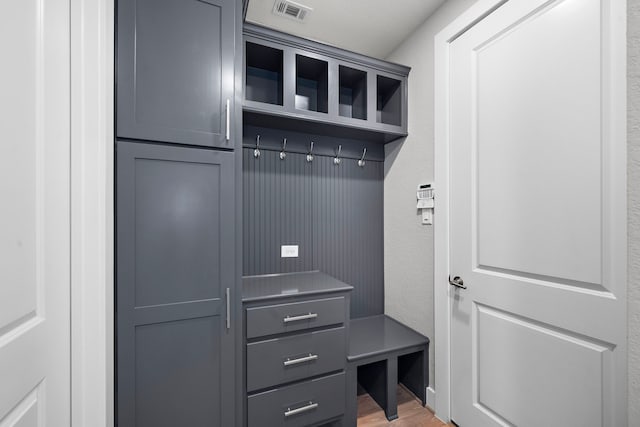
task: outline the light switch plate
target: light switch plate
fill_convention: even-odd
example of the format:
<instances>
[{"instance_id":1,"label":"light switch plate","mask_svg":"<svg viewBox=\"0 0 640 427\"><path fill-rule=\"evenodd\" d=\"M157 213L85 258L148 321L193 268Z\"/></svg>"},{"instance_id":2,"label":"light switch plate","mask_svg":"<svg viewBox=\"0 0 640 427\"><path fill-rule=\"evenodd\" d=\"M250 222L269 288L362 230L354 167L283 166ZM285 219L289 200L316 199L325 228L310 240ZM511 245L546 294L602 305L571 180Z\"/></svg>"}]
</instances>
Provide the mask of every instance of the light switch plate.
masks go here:
<instances>
[{"instance_id":1,"label":"light switch plate","mask_svg":"<svg viewBox=\"0 0 640 427\"><path fill-rule=\"evenodd\" d=\"M281 248L281 258L294 258L298 257L298 245L282 245Z\"/></svg>"}]
</instances>

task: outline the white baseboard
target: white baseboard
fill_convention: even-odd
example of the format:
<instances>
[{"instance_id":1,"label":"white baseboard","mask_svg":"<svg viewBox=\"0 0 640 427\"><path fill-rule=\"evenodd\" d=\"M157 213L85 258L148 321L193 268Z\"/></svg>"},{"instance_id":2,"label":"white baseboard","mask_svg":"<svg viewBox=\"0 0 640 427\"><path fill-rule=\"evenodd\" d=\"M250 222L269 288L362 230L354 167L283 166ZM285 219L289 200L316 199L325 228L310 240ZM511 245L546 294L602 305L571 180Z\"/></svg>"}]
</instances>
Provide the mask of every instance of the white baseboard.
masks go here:
<instances>
[{"instance_id":1,"label":"white baseboard","mask_svg":"<svg viewBox=\"0 0 640 427\"><path fill-rule=\"evenodd\" d=\"M426 406L430 409L435 412L435 408L436 396L435 391L432 387L428 387L426 391Z\"/></svg>"}]
</instances>

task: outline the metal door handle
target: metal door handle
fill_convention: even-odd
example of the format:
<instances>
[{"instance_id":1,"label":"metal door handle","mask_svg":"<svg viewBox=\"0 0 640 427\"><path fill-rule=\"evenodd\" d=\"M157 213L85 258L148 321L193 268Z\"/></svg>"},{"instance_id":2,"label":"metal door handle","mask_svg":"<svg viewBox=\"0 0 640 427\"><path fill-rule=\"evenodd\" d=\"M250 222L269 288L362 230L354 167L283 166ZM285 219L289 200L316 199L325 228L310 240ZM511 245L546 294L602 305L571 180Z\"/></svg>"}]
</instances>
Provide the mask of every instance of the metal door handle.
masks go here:
<instances>
[{"instance_id":1,"label":"metal door handle","mask_svg":"<svg viewBox=\"0 0 640 427\"><path fill-rule=\"evenodd\" d=\"M310 401L309 404L306 405L299 408L293 409L288 408L287 411L284 412L284 416L287 417L297 414L305 412L316 408L319 406L318 403L314 403Z\"/></svg>"},{"instance_id":2,"label":"metal door handle","mask_svg":"<svg viewBox=\"0 0 640 427\"><path fill-rule=\"evenodd\" d=\"M286 323L303 320L313 319L318 317L318 313L308 313L308 314L296 316L288 316L288 315L283 319L284 323Z\"/></svg>"},{"instance_id":3,"label":"metal door handle","mask_svg":"<svg viewBox=\"0 0 640 427\"><path fill-rule=\"evenodd\" d=\"M226 288L226 328L230 330L230 321L231 323L230 316L230 288Z\"/></svg>"},{"instance_id":4,"label":"metal door handle","mask_svg":"<svg viewBox=\"0 0 640 427\"><path fill-rule=\"evenodd\" d=\"M458 288L465 289L467 289L467 287L464 283L463 279L459 276L455 276L452 280L450 275L449 278L449 284Z\"/></svg>"},{"instance_id":5,"label":"metal door handle","mask_svg":"<svg viewBox=\"0 0 640 427\"><path fill-rule=\"evenodd\" d=\"M289 366L307 362L313 361L318 359L318 355L316 355L309 353L309 355L307 356L296 359L287 359L287 360L283 362L285 366Z\"/></svg>"},{"instance_id":6,"label":"metal door handle","mask_svg":"<svg viewBox=\"0 0 640 427\"><path fill-rule=\"evenodd\" d=\"M228 98L226 101L226 134L225 132L226 141L230 141L230 101Z\"/></svg>"}]
</instances>

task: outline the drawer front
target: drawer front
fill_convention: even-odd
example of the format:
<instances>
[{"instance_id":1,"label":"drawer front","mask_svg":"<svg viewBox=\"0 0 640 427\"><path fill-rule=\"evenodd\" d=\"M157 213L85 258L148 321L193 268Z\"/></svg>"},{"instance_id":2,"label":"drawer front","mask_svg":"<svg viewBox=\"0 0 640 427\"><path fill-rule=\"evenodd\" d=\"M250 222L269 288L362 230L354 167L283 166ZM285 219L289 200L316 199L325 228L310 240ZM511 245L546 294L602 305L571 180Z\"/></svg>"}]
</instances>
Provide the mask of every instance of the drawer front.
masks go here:
<instances>
[{"instance_id":1,"label":"drawer front","mask_svg":"<svg viewBox=\"0 0 640 427\"><path fill-rule=\"evenodd\" d=\"M345 412L345 373L341 373L257 394L248 398L248 427L261 427L265 426L274 427L282 426L291 427L299 427L311 425L340 416Z\"/></svg>"},{"instance_id":2,"label":"drawer front","mask_svg":"<svg viewBox=\"0 0 640 427\"><path fill-rule=\"evenodd\" d=\"M345 297L340 297L331 298L249 308L247 310L247 339L269 335L295 331L336 324L345 323Z\"/></svg>"},{"instance_id":3,"label":"drawer front","mask_svg":"<svg viewBox=\"0 0 640 427\"><path fill-rule=\"evenodd\" d=\"M318 331L253 343L247 345L247 390L252 391L330 372L345 369L346 355L345 330L343 326L338 328Z\"/></svg>"}]
</instances>

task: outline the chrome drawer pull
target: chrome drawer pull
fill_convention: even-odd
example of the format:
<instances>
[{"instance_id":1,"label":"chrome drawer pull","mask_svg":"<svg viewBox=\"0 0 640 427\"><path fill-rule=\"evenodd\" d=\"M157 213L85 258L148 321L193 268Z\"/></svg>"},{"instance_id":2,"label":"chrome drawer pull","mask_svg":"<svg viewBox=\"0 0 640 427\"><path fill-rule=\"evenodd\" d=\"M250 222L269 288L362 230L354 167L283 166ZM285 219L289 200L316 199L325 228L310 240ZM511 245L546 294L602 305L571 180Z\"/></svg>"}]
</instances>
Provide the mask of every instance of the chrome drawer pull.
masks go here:
<instances>
[{"instance_id":1,"label":"chrome drawer pull","mask_svg":"<svg viewBox=\"0 0 640 427\"><path fill-rule=\"evenodd\" d=\"M296 359L290 360L292 359L287 359L287 360L283 362L285 366L289 366L307 362L313 361L318 359L318 355L316 355L309 353L309 355L307 356Z\"/></svg>"},{"instance_id":2,"label":"chrome drawer pull","mask_svg":"<svg viewBox=\"0 0 640 427\"><path fill-rule=\"evenodd\" d=\"M303 320L313 319L318 317L318 313L309 313L304 315L294 316L292 317L287 315L283 320L285 324L286 323Z\"/></svg>"},{"instance_id":3,"label":"chrome drawer pull","mask_svg":"<svg viewBox=\"0 0 640 427\"><path fill-rule=\"evenodd\" d=\"M288 408L287 411L284 412L284 416L287 417L301 413L314 409L318 407L318 403L314 403L310 401L308 405L299 408L293 409Z\"/></svg>"}]
</instances>

